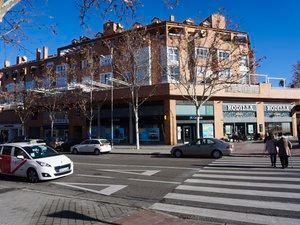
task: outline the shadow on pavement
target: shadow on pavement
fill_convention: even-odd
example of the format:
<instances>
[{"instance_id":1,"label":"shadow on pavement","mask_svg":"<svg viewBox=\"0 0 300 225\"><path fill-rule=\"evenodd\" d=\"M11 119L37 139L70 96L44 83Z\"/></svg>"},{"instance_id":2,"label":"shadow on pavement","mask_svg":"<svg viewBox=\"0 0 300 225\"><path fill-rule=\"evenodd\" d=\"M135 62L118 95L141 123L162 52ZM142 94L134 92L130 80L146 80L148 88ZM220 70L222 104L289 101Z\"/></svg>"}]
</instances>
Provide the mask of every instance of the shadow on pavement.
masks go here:
<instances>
[{"instance_id":1,"label":"shadow on pavement","mask_svg":"<svg viewBox=\"0 0 300 225\"><path fill-rule=\"evenodd\" d=\"M106 224L115 225L119 225L118 223L108 222L110 221L101 220L88 216L87 216L83 214L68 210L63 210L61 211L46 215L49 217L59 218L66 219L74 219L83 221L98 222Z\"/></svg>"}]
</instances>

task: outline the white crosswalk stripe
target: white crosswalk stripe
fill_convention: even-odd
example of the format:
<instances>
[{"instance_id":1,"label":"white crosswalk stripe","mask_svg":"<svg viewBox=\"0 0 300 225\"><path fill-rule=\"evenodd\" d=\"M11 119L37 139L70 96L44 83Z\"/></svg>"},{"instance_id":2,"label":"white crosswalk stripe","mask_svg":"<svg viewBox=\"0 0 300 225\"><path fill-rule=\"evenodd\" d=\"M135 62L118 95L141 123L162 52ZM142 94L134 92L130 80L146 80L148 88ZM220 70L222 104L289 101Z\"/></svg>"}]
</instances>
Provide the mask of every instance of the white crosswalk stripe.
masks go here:
<instances>
[{"instance_id":1,"label":"white crosswalk stripe","mask_svg":"<svg viewBox=\"0 0 300 225\"><path fill-rule=\"evenodd\" d=\"M172 193L168 193L164 198L163 203L157 203L151 206L152 209L188 216L196 216L204 219L209 218L218 222L233 222L257 224L278 224L292 225L300 224L300 168L300 158L293 158L293 168L271 168L269 158L259 157L226 157L212 163L200 170L190 178L176 188Z\"/></svg>"}]
</instances>

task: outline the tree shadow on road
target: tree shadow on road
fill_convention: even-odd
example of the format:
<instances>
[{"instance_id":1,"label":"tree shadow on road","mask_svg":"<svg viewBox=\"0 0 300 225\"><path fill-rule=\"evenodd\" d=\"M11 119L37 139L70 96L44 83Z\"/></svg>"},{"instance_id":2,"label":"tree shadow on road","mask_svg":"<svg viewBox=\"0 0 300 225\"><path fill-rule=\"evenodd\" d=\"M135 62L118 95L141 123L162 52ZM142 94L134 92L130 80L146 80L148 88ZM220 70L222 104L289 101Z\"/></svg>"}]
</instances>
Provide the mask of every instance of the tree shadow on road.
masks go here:
<instances>
[{"instance_id":1,"label":"tree shadow on road","mask_svg":"<svg viewBox=\"0 0 300 225\"><path fill-rule=\"evenodd\" d=\"M72 219L84 221L97 222L104 223L102 224L116 225L120 225L117 223L111 222L103 220L99 220L99 219L88 216L83 214L68 210L63 210L58 212L52 213L47 215L47 217L51 217L65 219Z\"/></svg>"}]
</instances>

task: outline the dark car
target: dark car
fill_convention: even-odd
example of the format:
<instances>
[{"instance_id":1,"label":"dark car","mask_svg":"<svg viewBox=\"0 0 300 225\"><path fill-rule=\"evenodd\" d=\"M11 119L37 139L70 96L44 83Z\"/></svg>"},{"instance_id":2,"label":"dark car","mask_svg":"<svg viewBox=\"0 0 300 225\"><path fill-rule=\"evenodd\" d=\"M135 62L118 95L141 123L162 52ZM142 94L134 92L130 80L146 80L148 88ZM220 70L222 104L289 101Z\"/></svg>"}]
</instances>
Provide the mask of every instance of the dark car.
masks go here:
<instances>
[{"instance_id":1,"label":"dark car","mask_svg":"<svg viewBox=\"0 0 300 225\"><path fill-rule=\"evenodd\" d=\"M203 139L198 139L190 143L178 146L173 147L171 151L171 155L175 157L190 156L200 156L207 157L220 158L224 155L230 155L233 150L234 146L221 140L216 139L212 138L201 138Z\"/></svg>"},{"instance_id":2,"label":"dark car","mask_svg":"<svg viewBox=\"0 0 300 225\"><path fill-rule=\"evenodd\" d=\"M75 145L79 144L83 141L79 139L69 139L71 140L67 140L61 144L61 145L57 147L57 150L65 152L70 152L71 147Z\"/></svg>"}]
</instances>

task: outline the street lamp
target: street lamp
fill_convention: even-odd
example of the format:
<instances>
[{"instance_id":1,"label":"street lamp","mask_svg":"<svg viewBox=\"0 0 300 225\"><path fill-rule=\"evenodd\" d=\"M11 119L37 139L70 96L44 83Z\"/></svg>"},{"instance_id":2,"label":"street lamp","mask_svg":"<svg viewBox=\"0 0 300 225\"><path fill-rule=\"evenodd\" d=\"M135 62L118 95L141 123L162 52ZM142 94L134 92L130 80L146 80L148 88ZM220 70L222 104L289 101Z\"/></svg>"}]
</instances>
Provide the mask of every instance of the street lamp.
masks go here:
<instances>
[{"instance_id":1,"label":"street lamp","mask_svg":"<svg viewBox=\"0 0 300 225\"><path fill-rule=\"evenodd\" d=\"M19 2L22 0L0 0L0 22L2 22L3 18L9 10L13 7Z\"/></svg>"}]
</instances>

